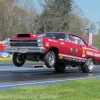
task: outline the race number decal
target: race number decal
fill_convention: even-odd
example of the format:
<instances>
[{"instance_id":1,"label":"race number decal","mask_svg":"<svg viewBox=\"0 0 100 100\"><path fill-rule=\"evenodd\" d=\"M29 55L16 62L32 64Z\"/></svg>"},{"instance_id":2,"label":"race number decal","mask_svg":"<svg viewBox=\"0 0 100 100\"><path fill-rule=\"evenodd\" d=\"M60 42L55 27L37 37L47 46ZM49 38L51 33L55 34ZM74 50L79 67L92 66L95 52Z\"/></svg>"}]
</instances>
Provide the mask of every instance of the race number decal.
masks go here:
<instances>
[{"instance_id":1,"label":"race number decal","mask_svg":"<svg viewBox=\"0 0 100 100\"><path fill-rule=\"evenodd\" d=\"M86 54L90 56L99 57L100 57L100 54L94 52L88 51L86 51Z\"/></svg>"}]
</instances>

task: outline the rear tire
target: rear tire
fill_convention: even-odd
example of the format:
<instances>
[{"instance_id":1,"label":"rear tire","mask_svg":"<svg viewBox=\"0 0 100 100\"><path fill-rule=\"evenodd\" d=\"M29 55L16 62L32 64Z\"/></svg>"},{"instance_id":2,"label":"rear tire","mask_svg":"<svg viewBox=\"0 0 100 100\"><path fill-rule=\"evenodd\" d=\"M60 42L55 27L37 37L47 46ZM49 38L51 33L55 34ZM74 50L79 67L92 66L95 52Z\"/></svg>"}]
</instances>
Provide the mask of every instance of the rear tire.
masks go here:
<instances>
[{"instance_id":1,"label":"rear tire","mask_svg":"<svg viewBox=\"0 0 100 100\"><path fill-rule=\"evenodd\" d=\"M25 55L21 54L14 53L12 59L13 63L15 66L20 67L25 63Z\"/></svg>"},{"instance_id":2,"label":"rear tire","mask_svg":"<svg viewBox=\"0 0 100 100\"><path fill-rule=\"evenodd\" d=\"M64 72L65 68L66 68L66 64L65 64L62 62L56 62L55 67L54 65L54 69L58 72Z\"/></svg>"},{"instance_id":3,"label":"rear tire","mask_svg":"<svg viewBox=\"0 0 100 100\"><path fill-rule=\"evenodd\" d=\"M92 58L88 58L90 59L86 59L88 60L83 64L81 68L82 68L82 72L85 73L89 73L93 71L94 65L94 60Z\"/></svg>"},{"instance_id":4,"label":"rear tire","mask_svg":"<svg viewBox=\"0 0 100 100\"><path fill-rule=\"evenodd\" d=\"M49 51L45 56L44 58L45 64L48 68L50 68L54 67L56 60L56 56L54 52L53 51Z\"/></svg>"}]
</instances>

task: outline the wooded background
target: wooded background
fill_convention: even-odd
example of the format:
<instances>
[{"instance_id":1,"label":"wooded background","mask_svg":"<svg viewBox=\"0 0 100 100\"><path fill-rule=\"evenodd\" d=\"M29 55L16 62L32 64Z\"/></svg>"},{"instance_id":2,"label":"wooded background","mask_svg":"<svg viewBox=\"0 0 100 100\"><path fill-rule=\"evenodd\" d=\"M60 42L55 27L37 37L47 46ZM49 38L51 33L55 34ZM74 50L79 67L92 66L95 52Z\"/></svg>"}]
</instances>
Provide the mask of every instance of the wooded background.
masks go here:
<instances>
[{"instance_id":1,"label":"wooded background","mask_svg":"<svg viewBox=\"0 0 100 100\"><path fill-rule=\"evenodd\" d=\"M85 30L86 28L91 29L94 31L94 39L93 43L95 47L100 48L100 30L98 30L96 29L96 25L93 21L92 23L88 18L86 18L83 12L79 6L72 0L37 0L37 3L36 0L0 0L0 40L4 40L6 38L10 37L14 37L19 33L28 33L39 34L45 32L49 32L53 31L57 32L61 31L63 32L68 31L75 34L79 35L87 39L87 30ZM100 26L100 22L98 22L98 26Z\"/></svg>"}]
</instances>

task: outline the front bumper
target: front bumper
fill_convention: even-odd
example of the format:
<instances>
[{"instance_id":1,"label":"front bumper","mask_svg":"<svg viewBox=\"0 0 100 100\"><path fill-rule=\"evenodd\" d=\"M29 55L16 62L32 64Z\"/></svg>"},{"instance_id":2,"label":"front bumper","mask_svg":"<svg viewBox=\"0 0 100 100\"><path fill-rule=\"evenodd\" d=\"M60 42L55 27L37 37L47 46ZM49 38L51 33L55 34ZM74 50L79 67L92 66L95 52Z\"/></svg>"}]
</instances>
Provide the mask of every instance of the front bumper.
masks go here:
<instances>
[{"instance_id":1,"label":"front bumper","mask_svg":"<svg viewBox=\"0 0 100 100\"><path fill-rule=\"evenodd\" d=\"M43 53L44 54L46 50L44 47L13 47L9 46L11 47L5 47L5 52L12 53Z\"/></svg>"}]
</instances>

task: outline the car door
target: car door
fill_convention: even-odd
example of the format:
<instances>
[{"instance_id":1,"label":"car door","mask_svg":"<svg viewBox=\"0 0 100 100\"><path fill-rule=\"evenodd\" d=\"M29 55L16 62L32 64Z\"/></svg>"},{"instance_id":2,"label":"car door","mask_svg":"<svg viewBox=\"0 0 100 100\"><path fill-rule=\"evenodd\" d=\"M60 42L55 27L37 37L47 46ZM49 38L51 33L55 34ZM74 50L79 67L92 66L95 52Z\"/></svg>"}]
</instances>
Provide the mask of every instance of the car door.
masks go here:
<instances>
[{"instance_id":1,"label":"car door","mask_svg":"<svg viewBox=\"0 0 100 100\"><path fill-rule=\"evenodd\" d=\"M78 56L79 55L79 46L77 44L76 45L74 39L73 35L70 35L68 34L66 35L66 38L64 39L64 41L60 41L60 47L59 50L60 50L60 53L66 57L66 60L67 58L71 58L72 59L72 58L75 58L75 56ZM80 48L81 48L81 47ZM81 49L80 49L81 50ZM80 52L81 52L81 51Z\"/></svg>"},{"instance_id":2,"label":"car door","mask_svg":"<svg viewBox=\"0 0 100 100\"><path fill-rule=\"evenodd\" d=\"M75 35L76 41L77 41L75 45L76 45L75 48L77 48L78 52L78 53L72 55L76 58L76 60L79 62L85 62L87 57L86 56L86 50L88 46L80 37L76 36Z\"/></svg>"},{"instance_id":3,"label":"car door","mask_svg":"<svg viewBox=\"0 0 100 100\"><path fill-rule=\"evenodd\" d=\"M79 40L82 41L79 37L72 34L69 34L68 42L67 40L66 42L65 46L66 44L65 49L67 50L68 48L69 52L70 53L64 52L67 54L71 57L73 57L71 58L75 60L76 58L76 61L79 57L81 60L82 56L83 48L84 47L86 46L84 44L80 44L79 41ZM69 45L69 46L68 47L68 45Z\"/></svg>"},{"instance_id":4,"label":"car door","mask_svg":"<svg viewBox=\"0 0 100 100\"><path fill-rule=\"evenodd\" d=\"M67 33L66 36L64 40L59 40L59 49L60 55L62 55L66 57L70 56L71 54L72 56L72 52L70 52L70 47L72 47L74 45L70 43L69 40L69 35Z\"/></svg>"}]
</instances>

